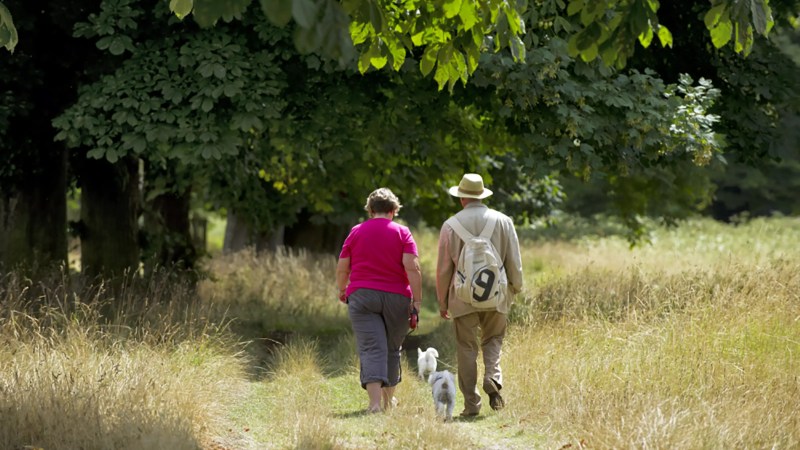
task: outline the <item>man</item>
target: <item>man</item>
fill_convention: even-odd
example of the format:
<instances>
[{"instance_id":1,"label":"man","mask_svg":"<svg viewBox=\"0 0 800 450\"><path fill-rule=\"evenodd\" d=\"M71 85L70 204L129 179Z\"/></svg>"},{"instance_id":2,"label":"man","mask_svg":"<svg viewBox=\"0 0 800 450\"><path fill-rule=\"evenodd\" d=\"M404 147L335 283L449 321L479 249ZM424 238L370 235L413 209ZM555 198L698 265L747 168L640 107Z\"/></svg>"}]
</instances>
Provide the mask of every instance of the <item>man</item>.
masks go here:
<instances>
[{"instance_id":1,"label":"man","mask_svg":"<svg viewBox=\"0 0 800 450\"><path fill-rule=\"evenodd\" d=\"M521 291L523 283L521 258L518 239L512 220L507 216L484 205L482 200L492 195L492 191L484 187L482 176L475 174L465 174L458 185L450 188L449 194L460 199L463 209L453 217L464 229L474 236L480 235L489 221L494 222L494 228L490 239L502 264L508 283L505 295L500 297L496 305L490 308L475 307L469 299L459 298L456 294L455 281L458 263L464 241L451 225L453 218L444 223L440 231L437 266L437 295L442 319L453 319L457 347L458 383L464 397L464 409L461 415L466 417L478 415L482 405L478 385L477 360L479 349L482 353L485 370L482 387L489 397L490 408L497 410L504 408L504 401L500 393L503 383L500 364L501 348L507 326L507 315L514 295Z\"/></svg>"}]
</instances>

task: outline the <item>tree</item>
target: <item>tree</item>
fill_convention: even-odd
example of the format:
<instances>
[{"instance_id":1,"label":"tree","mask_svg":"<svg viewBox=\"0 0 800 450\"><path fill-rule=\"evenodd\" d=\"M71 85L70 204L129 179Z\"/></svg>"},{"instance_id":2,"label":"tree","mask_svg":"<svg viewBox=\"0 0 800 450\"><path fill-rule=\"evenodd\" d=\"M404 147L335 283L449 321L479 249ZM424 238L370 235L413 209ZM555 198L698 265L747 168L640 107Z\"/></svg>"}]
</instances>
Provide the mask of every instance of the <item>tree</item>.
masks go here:
<instances>
[{"instance_id":1,"label":"tree","mask_svg":"<svg viewBox=\"0 0 800 450\"><path fill-rule=\"evenodd\" d=\"M209 29L197 29L191 24L173 22L170 28L133 36L126 30L109 28L106 35L131 43L130 57L114 72L84 89L78 102L55 121L62 138L73 148L88 148L88 156L113 161L127 157L142 158L147 166L180 166L181 177L150 177L155 171L146 169L146 185L157 186L153 193L170 192L171 187L158 180L176 180L198 186L212 204L223 207L254 229L248 235L269 236L285 228L285 242L321 247L321 240L308 239L308 226L324 233L328 226L343 232L360 216L362 197L378 184L411 185L413 179L433 180L412 190L411 200L419 193L433 193L444 181L441 174L461 170L478 150L473 144L481 141L476 120L446 97L440 96L409 67L397 75L376 72L365 77L337 69L313 55L301 55L294 51L289 30L277 28L250 15L239 21ZM113 17L96 17L90 21L94 30L120 21ZM106 11L129 3L106 1ZM339 244L336 239L324 239L326 249ZM156 10L154 22L166 19L163 11ZM414 87L399 85L403 76ZM102 44L111 50L114 41ZM453 140L456 133L466 134Z\"/></svg>"},{"instance_id":2,"label":"tree","mask_svg":"<svg viewBox=\"0 0 800 450\"><path fill-rule=\"evenodd\" d=\"M720 97L711 111L721 118L714 130L724 137L724 148L720 159L715 161L713 171L706 173L717 188L712 208L716 217L724 218L748 208L754 213L772 210L789 212L793 209L789 202L782 201L783 207L778 207L779 199L788 197L782 191L791 185L791 177L786 176L791 170L791 162L797 160L795 144L798 135L791 125L800 113L800 65L782 50L791 44L786 40L797 33L790 21L784 20L797 13L798 1L772 1L771 6L776 18L774 29L769 39L761 38L755 40L748 58L741 58L730 48L715 49L712 37L704 32L703 21L709 15L701 5L687 1L666 3L661 9L660 19L675 32L674 48L670 50L642 50L628 63L633 67L649 67L656 71L667 81L676 80L682 72L709 79L720 92ZM770 178L778 182L766 182L766 171L773 171L776 176Z\"/></svg>"},{"instance_id":3,"label":"tree","mask_svg":"<svg viewBox=\"0 0 800 450\"><path fill-rule=\"evenodd\" d=\"M160 195L180 197L180 206L192 192L212 207L230 208L260 235L278 233L282 226L286 237L306 226L341 227L358 217L363 195L378 185L413 187L404 199L422 219L435 224L449 205L440 192L466 170L485 170L509 193L498 201L519 202L512 190L516 181L528 183L554 173L604 177L622 192L626 186L648 188L637 196L619 196L625 217L660 208L646 193L668 193L681 202L661 202L672 217L702 202L704 190L680 175L712 158L718 146L712 127L715 117L708 109L715 92L706 82L663 83L654 72L626 72L570 55L570 39L584 27L580 13L570 16L563 1L545 0L518 16L521 42L497 43L502 24L516 13L509 10L480 22L494 52L480 52L477 67L459 39L477 41L476 23L466 32L468 2L444 2L409 19L390 7L358 9L362 1L344 2L341 11L361 18L371 11L376 22L354 19L347 30L362 57L348 65L304 52L304 32L326 29L312 20L324 21L333 2L293 1L289 25L273 27L248 1L205 3L209 7L241 7L218 16L223 21L207 29L201 2L193 5L195 22L170 19L168 5L179 12L183 1L144 3L131 0L103 0L97 12L74 32L93 41L117 67L81 88L79 99L54 122L72 152L122 165L130 158L143 161L145 210L157 211ZM445 66L449 95L438 95L434 86L421 77L420 67L435 73ZM548 182L526 190L559 199L558 186ZM395 34L404 49L402 65L399 49L388 44L371 53L372 42L382 42ZM163 216L150 222L185 228L186 221L168 220ZM457 53L461 54L471 78L462 78ZM450 33L443 42L434 34L426 35L424 29ZM375 66L391 66L394 71L376 70Z\"/></svg>"},{"instance_id":4,"label":"tree","mask_svg":"<svg viewBox=\"0 0 800 450\"><path fill-rule=\"evenodd\" d=\"M65 146L53 141L55 133L50 121L75 99L74 85L83 77L90 65L87 61L92 49L71 38L71 25L75 17L81 15L86 2L52 2L45 11L33 2L11 0L5 2L14 11L20 31L28 37L17 46L14 55L0 58L0 151L3 159L0 163L0 261L8 267L20 265L29 266L65 262L67 258L66 198L67 180L67 155ZM6 12L4 5L0 10L0 20L7 21ZM8 32L0 26L0 39Z\"/></svg>"}]
</instances>

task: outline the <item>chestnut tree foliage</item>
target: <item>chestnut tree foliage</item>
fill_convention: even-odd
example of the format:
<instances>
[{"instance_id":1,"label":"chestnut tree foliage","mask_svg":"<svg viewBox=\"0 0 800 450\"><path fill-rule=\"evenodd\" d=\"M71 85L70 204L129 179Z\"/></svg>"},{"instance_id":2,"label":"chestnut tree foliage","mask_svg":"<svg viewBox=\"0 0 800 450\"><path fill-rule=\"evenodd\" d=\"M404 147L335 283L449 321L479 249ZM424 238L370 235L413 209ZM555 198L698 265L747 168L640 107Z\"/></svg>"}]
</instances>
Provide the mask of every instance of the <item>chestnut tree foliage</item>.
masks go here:
<instances>
[{"instance_id":1,"label":"chestnut tree foliage","mask_svg":"<svg viewBox=\"0 0 800 450\"><path fill-rule=\"evenodd\" d=\"M400 1L378 0L162 0L178 18L190 16L203 27L213 26L221 20L227 22L241 18L251 3L259 3L264 14L272 23L282 27L294 21L293 41L300 52L318 52L344 63L357 56L359 72L387 66L399 71L407 53L423 52L418 64L422 74L433 73L440 89L447 84L451 90L457 81L465 83L469 75L475 71L483 50L509 48L515 60L524 60L527 50L521 39L526 35L527 22L522 15L530 8L534 13L551 0L406 0ZM672 33L658 18L659 0L556 0L558 7L566 10L568 18L558 14L542 17L554 27L573 30L569 39L570 54L587 62L599 58L609 65L624 67L637 42L646 49L656 39L663 47L672 46ZM750 54L756 35L767 36L775 23L769 0L710 0L703 20L716 49L731 44L737 53ZM12 51L18 39L11 14L0 1L0 44ZM118 49L125 43L117 40Z\"/></svg>"},{"instance_id":2,"label":"chestnut tree foliage","mask_svg":"<svg viewBox=\"0 0 800 450\"><path fill-rule=\"evenodd\" d=\"M88 62L97 71L78 87L77 100L52 118L57 140L82 157L114 163L142 161L145 195L151 200L167 194L189 196L205 208L233 210L258 235L305 223L346 227L362 216L363 197L376 186L389 186L400 194L407 219L438 224L454 207L443 191L466 171L483 172L497 193L492 202L528 222L547 215L565 196L557 177L604 180L612 197L612 206L637 237L643 230L638 218L647 213L674 221L708 202L711 188L704 167L720 155L719 117L714 108L720 94L714 74L685 71L667 78L645 65L629 64L645 51L651 52L653 40L669 48L682 37L668 20L659 21L657 0L562 1L434 0L385 1L381 0L103 0L72 28L75 37L95 44L103 59ZM778 22L767 0L715 0L699 10L709 54L730 43L731 52L758 53L758 40ZM12 50L17 37L9 11L0 6L0 43ZM790 18L794 2L786 2L780 16Z\"/></svg>"},{"instance_id":3,"label":"chestnut tree foliage","mask_svg":"<svg viewBox=\"0 0 800 450\"><path fill-rule=\"evenodd\" d=\"M409 53L397 72L371 71L361 76L333 61L295 51L296 30L272 25L256 11L242 12L238 20L205 28L170 17L163 4L153 9L137 8L132 0L105 0L102 11L76 27L76 34L97 40L97 47L126 57L117 70L84 87L78 102L54 122L67 145L87 149L88 156L113 161L129 155L156 164L184 165L213 205L237 208L253 226L266 230L293 223L299 210L308 211L315 222L348 223L358 218L363 194L376 185L394 186L424 219L435 224L449 212L440 192L466 169L488 172L489 182L503 185L497 200L531 221L543 196L550 207L560 199L559 184L539 180L558 172L587 177L595 175L625 179L635 175L649 177L657 171L684 173L683 166L706 164L717 148L708 107L717 93L705 80L696 85L688 76L675 85L666 85L652 72L619 73L598 62L586 62L570 56L570 28L551 29L539 19L549 14L569 18L556 0L521 15L522 25L530 30L522 42L528 57L521 65L512 50L485 53L470 83L446 96L435 92L417 69L426 52ZM686 183L659 172L658 193L689 196L681 208L647 210L646 201L630 204L625 212L630 218L641 212L677 216L704 197L704 190L685 190ZM167 22L169 27L142 25Z\"/></svg>"}]
</instances>

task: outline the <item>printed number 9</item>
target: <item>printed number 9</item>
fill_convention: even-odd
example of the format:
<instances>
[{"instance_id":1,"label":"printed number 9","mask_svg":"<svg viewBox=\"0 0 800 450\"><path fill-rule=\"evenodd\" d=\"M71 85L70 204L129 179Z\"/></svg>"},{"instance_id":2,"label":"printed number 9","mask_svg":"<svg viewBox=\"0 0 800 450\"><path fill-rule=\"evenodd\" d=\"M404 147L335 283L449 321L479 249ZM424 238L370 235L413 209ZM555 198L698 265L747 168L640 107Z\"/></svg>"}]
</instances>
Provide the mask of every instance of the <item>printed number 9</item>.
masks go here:
<instances>
[{"instance_id":1,"label":"printed number 9","mask_svg":"<svg viewBox=\"0 0 800 450\"><path fill-rule=\"evenodd\" d=\"M487 300L491 294L493 285L495 281L495 273L485 268L477 273L473 282L475 286L482 288L482 291L479 296L478 290L473 290L473 297L475 301L482 302Z\"/></svg>"}]
</instances>

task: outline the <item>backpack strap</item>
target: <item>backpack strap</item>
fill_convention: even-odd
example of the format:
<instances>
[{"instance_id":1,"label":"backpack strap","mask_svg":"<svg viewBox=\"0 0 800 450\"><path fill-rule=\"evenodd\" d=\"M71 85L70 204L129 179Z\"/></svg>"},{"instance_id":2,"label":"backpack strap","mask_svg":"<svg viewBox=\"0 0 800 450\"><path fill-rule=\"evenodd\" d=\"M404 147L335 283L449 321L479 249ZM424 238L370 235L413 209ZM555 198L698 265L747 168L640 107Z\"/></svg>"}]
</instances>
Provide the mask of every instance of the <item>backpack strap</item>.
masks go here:
<instances>
[{"instance_id":1,"label":"backpack strap","mask_svg":"<svg viewBox=\"0 0 800 450\"><path fill-rule=\"evenodd\" d=\"M462 226L455 216L454 216L449 219L446 222L456 233L465 243L474 237L473 235Z\"/></svg>"},{"instance_id":2,"label":"backpack strap","mask_svg":"<svg viewBox=\"0 0 800 450\"><path fill-rule=\"evenodd\" d=\"M464 242L466 242L475 237L461 225L455 216L449 218L446 222L458 235ZM482 231L479 236L487 239L491 239L497 220L497 216L490 213L488 216L487 221Z\"/></svg>"},{"instance_id":3,"label":"backpack strap","mask_svg":"<svg viewBox=\"0 0 800 450\"><path fill-rule=\"evenodd\" d=\"M494 230L497 220L497 215L489 213L487 221L483 230L480 234L480 237L490 240Z\"/></svg>"}]
</instances>

